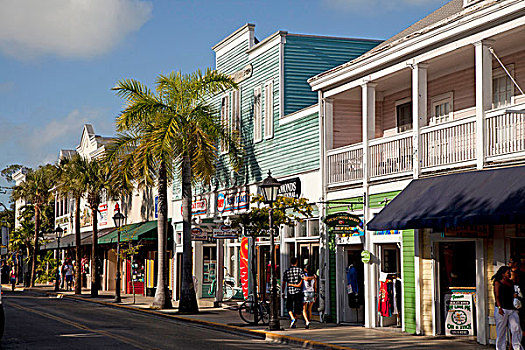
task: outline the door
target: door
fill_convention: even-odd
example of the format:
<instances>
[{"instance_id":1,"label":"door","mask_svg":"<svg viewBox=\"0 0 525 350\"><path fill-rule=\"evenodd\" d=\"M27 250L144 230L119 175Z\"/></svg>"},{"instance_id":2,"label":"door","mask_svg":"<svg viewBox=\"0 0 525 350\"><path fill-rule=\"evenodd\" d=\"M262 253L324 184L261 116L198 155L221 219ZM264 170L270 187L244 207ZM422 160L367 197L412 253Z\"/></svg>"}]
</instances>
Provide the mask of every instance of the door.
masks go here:
<instances>
[{"instance_id":1,"label":"door","mask_svg":"<svg viewBox=\"0 0 525 350\"><path fill-rule=\"evenodd\" d=\"M365 317L364 306L364 265L361 260L361 253L363 249L363 245L356 245L354 246L346 246L344 249L344 270L342 274L343 278L340 284L343 296L342 300L343 306L342 321L347 323L363 325Z\"/></svg>"},{"instance_id":2,"label":"door","mask_svg":"<svg viewBox=\"0 0 525 350\"><path fill-rule=\"evenodd\" d=\"M299 257L299 264L302 269L307 265L309 265L314 273L319 276L319 243L301 243L298 245ZM312 314L318 315L319 299L317 298L312 308ZM317 284L317 288L316 293L318 293L319 282Z\"/></svg>"}]
</instances>

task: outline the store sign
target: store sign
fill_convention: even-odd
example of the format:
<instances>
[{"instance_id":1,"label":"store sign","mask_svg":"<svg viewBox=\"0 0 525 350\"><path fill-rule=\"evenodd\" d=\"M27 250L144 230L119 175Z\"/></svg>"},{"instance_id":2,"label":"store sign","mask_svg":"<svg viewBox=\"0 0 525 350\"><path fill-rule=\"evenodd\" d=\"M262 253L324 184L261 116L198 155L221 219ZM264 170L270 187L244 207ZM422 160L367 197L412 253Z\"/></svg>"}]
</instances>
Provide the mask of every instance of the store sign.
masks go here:
<instances>
[{"instance_id":1,"label":"store sign","mask_svg":"<svg viewBox=\"0 0 525 350\"><path fill-rule=\"evenodd\" d=\"M205 232L200 228L192 228L191 235L192 233L192 241L206 241L208 238L208 234Z\"/></svg>"},{"instance_id":2,"label":"store sign","mask_svg":"<svg viewBox=\"0 0 525 350\"><path fill-rule=\"evenodd\" d=\"M194 199L192 202L192 215L205 215L207 211L207 203L206 199ZM183 207L181 204L181 215L183 215Z\"/></svg>"},{"instance_id":3,"label":"store sign","mask_svg":"<svg viewBox=\"0 0 525 350\"><path fill-rule=\"evenodd\" d=\"M366 250L363 250L361 253L361 261L364 263L370 263L371 259L371 255L370 251Z\"/></svg>"},{"instance_id":4,"label":"store sign","mask_svg":"<svg viewBox=\"0 0 525 350\"><path fill-rule=\"evenodd\" d=\"M241 70L237 71L230 75L230 76L235 83L239 83L246 79L251 77L253 72L253 68L252 64L248 64L243 68Z\"/></svg>"},{"instance_id":5,"label":"store sign","mask_svg":"<svg viewBox=\"0 0 525 350\"><path fill-rule=\"evenodd\" d=\"M333 233L338 234L342 234L353 235L356 231L356 227L362 227L362 222L359 216L354 215L344 212L329 215L324 219L324 223L330 228L331 228Z\"/></svg>"},{"instance_id":6,"label":"store sign","mask_svg":"<svg viewBox=\"0 0 525 350\"><path fill-rule=\"evenodd\" d=\"M220 225L219 228L214 229L213 232L213 236L211 237L218 239L234 239L238 237L238 235L237 231L233 230L232 230L231 226L227 225Z\"/></svg>"},{"instance_id":7,"label":"store sign","mask_svg":"<svg viewBox=\"0 0 525 350\"><path fill-rule=\"evenodd\" d=\"M244 236L241 240L240 253L240 274L242 290L245 299L247 299L249 295L249 285L248 281L249 279L248 256L248 238Z\"/></svg>"},{"instance_id":8,"label":"store sign","mask_svg":"<svg viewBox=\"0 0 525 350\"><path fill-rule=\"evenodd\" d=\"M217 211L221 213L234 211L241 210L247 210L249 207L249 195L245 190L240 192L232 193L228 193L222 192L217 195Z\"/></svg>"},{"instance_id":9,"label":"store sign","mask_svg":"<svg viewBox=\"0 0 525 350\"><path fill-rule=\"evenodd\" d=\"M451 295L448 308L445 325L445 334L448 336L474 336L473 321L473 302L472 295L468 294L454 294Z\"/></svg>"},{"instance_id":10,"label":"store sign","mask_svg":"<svg viewBox=\"0 0 525 350\"><path fill-rule=\"evenodd\" d=\"M473 238L488 238L490 235L490 226L486 225L473 225L469 226L459 226L452 228L446 228L444 232L444 237L450 237Z\"/></svg>"},{"instance_id":11,"label":"store sign","mask_svg":"<svg viewBox=\"0 0 525 350\"><path fill-rule=\"evenodd\" d=\"M98 208L98 226L106 226L108 223L107 219L108 213L108 207L107 203L103 203L105 204L100 204Z\"/></svg>"},{"instance_id":12,"label":"store sign","mask_svg":"<svg viewBox=\"0 0 525 350\"><path fill-rule=\"evenodd\" d=\"M279 181L280 185L281 183L278 193L279 196L294 198L298 199L301 195L301 182L299 177L295 178L284 180Z\"/></svg>"}]
</instances>

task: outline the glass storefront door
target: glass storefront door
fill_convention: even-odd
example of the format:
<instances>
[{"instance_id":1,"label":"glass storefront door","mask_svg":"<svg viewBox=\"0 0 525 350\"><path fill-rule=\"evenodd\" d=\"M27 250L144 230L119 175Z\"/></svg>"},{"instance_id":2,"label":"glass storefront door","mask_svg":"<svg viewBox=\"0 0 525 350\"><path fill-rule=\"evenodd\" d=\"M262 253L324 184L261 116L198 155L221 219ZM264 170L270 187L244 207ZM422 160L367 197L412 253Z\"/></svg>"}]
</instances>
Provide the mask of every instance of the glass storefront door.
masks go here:
<instances>
[{"instance_id":1,"label":"glass storefront door","mask_svg":"<svg viewBox=\"0 0 525 350\"><path fill-rule=\"evenodd\" d=\"M298 243L299 261L299 265L302 269L307 265L309 265L316 275L319 276L319 243ZM319 298L317 298L312 308L312 313L318 315ZM318 294L319 283L318 279L317 288L317 292Z\"/></svg>"}]
</instances>

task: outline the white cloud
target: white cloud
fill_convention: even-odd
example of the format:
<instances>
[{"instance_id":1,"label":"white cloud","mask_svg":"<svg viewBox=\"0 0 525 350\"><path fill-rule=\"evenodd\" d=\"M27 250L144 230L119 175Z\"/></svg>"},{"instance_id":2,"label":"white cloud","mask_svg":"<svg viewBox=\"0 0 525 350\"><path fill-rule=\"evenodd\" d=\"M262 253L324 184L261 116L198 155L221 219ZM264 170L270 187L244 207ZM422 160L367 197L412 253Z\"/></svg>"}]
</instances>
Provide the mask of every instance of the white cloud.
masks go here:
<instances>
[{"instance_id":1,"label":"white cloud","mask_svg":"<svg viewBox=\"0 0 525 350\"><path fill-rule=\"evenodd\" d=\"M108 52L128 34L138 30L151 18L152 2L139 0L4 0L0 0L0 48L5 54L20 58L33 58L41 55L50 54L62 57L90 57L100 55Z\"/></svg>"},{"instance_id":2,"label":"white cloud","mask_svg":"<svg viewBox=\"0 0 525 350\"><path fill-rule=\"evenodd\" d=\"M398 11L406 10L408 6L426 6L443 4L449 1L447 0L372 0L323 0L328 6L339 10L350 11L364 11L370 13L380 13Z\"/></svg>"}]
</instances>

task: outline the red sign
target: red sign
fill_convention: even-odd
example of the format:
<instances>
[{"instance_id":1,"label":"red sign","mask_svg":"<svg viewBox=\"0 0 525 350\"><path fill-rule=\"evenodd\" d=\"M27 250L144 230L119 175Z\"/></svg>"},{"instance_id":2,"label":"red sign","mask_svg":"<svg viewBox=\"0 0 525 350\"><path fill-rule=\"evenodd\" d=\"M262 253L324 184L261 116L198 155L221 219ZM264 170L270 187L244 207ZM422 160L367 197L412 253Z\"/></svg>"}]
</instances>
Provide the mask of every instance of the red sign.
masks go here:
<instances>
[{"instance_id":1,"label":"red sign","mask_svg":"<svg viewBox=\"0 0 525 350\"><path fill-rule=\"evenodd\" d=\"M249 273L248 262L248 238L244 236L241 240L240 259L240 270L241 284L244 297L247 299L249 295L248 280Z\"/></svg>"}]
</instances>

